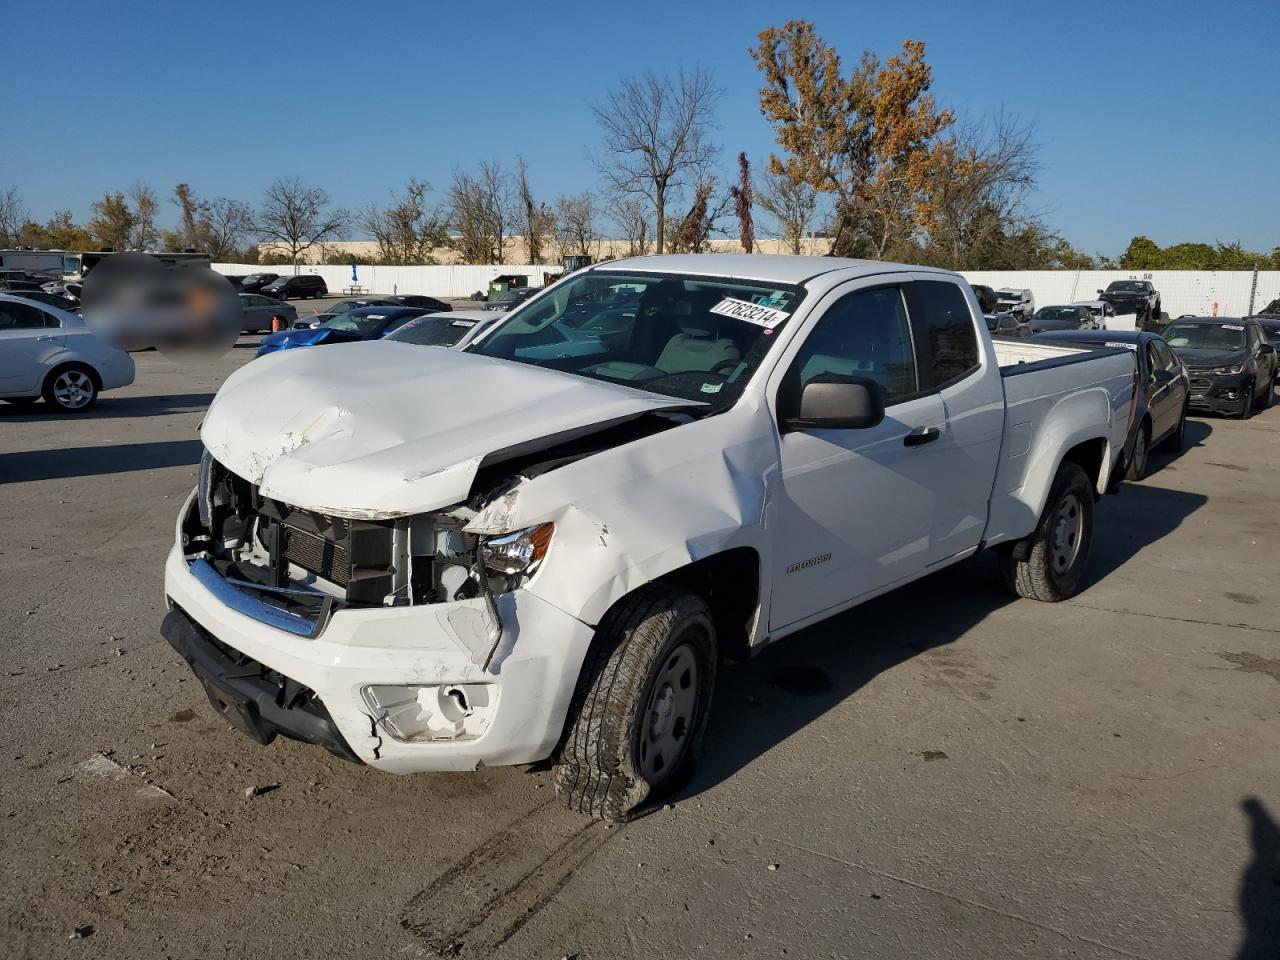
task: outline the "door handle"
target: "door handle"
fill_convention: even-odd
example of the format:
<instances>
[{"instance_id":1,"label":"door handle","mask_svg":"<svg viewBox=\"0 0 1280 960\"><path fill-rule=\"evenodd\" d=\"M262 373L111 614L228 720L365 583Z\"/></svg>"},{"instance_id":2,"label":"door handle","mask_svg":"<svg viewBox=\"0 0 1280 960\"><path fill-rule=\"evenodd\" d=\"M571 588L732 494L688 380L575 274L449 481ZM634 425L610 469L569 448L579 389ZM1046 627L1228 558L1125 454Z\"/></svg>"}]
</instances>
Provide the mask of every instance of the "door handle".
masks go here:
<instances>
[{"instance_id":1,"label":"door handle","mask_svg":"<svg viewBox=\"0 0 1280 960\"><path fill-rule=\"evenodd\" d=\"M910 447L918 446L932 442L940 438L941 434L940 428L936 427L917 427L911 431L905 436L903 441L905 446Z\"/></svg>"}]
</instances>

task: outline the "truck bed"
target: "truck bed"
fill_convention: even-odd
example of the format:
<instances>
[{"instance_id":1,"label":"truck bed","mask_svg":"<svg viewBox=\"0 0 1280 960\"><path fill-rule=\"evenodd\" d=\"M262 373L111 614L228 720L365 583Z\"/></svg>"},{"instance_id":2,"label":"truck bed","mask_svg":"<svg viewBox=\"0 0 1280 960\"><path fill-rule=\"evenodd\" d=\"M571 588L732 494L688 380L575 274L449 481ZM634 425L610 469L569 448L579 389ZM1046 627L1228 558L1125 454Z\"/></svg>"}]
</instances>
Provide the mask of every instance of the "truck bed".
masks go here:
<instances>
[{"instance_id":1,"label":"truck bed","mask_svg":"<svg viewBox=\"0 0 1280 960\"><path fill-rule=\"evenodd\" d=\"M1072 435L1096 436L1096 425L1106 423L1106 437L1100 452L1103 464L1114 467L1126 440L1135 373L1134 353L1121 348L1087 348L993 338L992 343L1004 386L1006 409L1004 439L991 502L991 510L986 543L991 544L1024 536L1034 527L1056 464L1051 455L1062 446L1073 446ZM1105 487L1111 471L1103 469L1099 485Z\"/></svg>"}]
</instances>

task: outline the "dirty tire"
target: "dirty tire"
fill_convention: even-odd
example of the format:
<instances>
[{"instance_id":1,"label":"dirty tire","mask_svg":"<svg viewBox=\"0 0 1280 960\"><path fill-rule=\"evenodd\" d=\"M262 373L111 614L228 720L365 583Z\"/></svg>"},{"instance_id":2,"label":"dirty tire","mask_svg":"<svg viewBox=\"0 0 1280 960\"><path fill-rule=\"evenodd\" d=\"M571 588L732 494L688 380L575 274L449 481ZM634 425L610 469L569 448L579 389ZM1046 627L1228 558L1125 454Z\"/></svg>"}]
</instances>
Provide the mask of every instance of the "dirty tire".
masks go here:
<instances>
[{"instance_id":1,"label":"dirty tire","mask_svg":"<svg viewBox=\"0 0 1280 960\"><path fill-rule=\"evenodd\" d=\"M1188 406L1184 404L1177 427L1162 443L1160 449L1171 452L1178 452L1183 449L1185 442L1186 425L1188 413Z\"/></svg>"},{"instance_id":2,"label":"dirty tire","mask_svg":"<svg viewBox=\"0 0 1280 960\"><path fill-rule=\"evenodd\" d=\"M717 662L715 634L710 612L704 600L686 591L651 584L618 602L601 622L579 678L555 772L556 793L571 810L614 822L627 821L646 801L657 798L665 788L682 781L682 775L694 761L708 716ZM677 755L664 765L661 775L647 774L641 761L642 740L653 732L654 705L661 700L670 665L690 656L697 666L692 672L693 704L685 721Z\"/></svg>"},{"instance_id":3,"label":"dirty tire","mask_svg":"<svg viewBox=\"0 0 1280 960\"><path fill-rule=\"evenodd\" d=\"M1129 481L1140 481L1147 473L1151 448L1151 428L1150 421L1144 417L1135 440L1133 452L1126 469L1125 479Z\"/></svg>"},{"instance_id":4,"label":"dirty tire","mask_svg":"<svg viewBox=\"0 0 1280 960\"><path fill-rule=\"evenodd\" d=\"M1064 462L1059 468L1035 531L1028 539L1030 548L1026 560L1017 560L1011 553L1001 554L1001 567L1006 586L1020 597L1047 602L1058 602L1073 596L1078 590L1082 573L1087 562L1092 532L1094 496L1092 484L1084 470L1076 463ZM1060 548L1055 536L1060 521L1064 520L1061 511L1066 503L1074 503L1078 525L1070 562L1063 567L1059 562Z\"/></svg>"}]
</instances>

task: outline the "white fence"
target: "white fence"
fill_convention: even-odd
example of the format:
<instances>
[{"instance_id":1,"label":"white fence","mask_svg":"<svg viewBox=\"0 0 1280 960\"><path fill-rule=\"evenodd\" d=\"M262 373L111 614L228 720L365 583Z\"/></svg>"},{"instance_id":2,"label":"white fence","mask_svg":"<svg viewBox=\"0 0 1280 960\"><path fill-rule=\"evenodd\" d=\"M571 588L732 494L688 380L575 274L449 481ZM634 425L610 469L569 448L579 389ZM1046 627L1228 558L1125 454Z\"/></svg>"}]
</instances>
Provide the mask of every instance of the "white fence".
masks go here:
<instances>
[{"instance_id":1,"label":"white fence","mask_svg":"<svg viewBox=\"0 0 1280 960\"><path fill-rule=\"evenodd\" d=\"M1160 293L1162 310L1172 318L1183 314L1240 316L1261 308L1280 296L1280 271L1147 271L1088 271L976 271L963 273L970 282L999 287L1031 288L1038 306L1094 299L1098 291L1114 280L1150 279ZM365 293L393 294L419 294L458 299L486 289L490 281L501 274L527 274L531 286L542 286L544 273L560 273L559 264L507 265L357 266L354 282L350 265L303 265L300 271L323 276L331 293L339 294L356 285ZM212 267L223 274L246 274L267 270L288 274L293 267L264 267L259 265L219 263Z\"/></svg>"},{"instance_id":2,"label":"white fence","mask_svg":"<svg viewBox=\"0 0 1280 960\"><path fill-rule=\"evenodd\" d=\"M366 266L356 265L354 281L352 265L306 265L300 266L300 273L322 275L331 294L338 295L356 286L364 293L391 294L416 294L456 299L469 297L476 292L487 290L490 281L501 275L512 274L529 276L529 286L542 287L544 273L559 274L562 268L559 264L513 265ZM225 263L213 263L212 268L221 274L243 275L267 271L291 275L293 266L271 266Z\"/></svg>"},{"instance_id":3,"label":"white fence","mask_svg":"<svg viewBox=\"0 0 1280 960\"><path fill-rule=\"evenodd\" d=\"M1095 270L1091 271L965 271L964 276L972 283L986 284L995 288L1008 287L1032 290L1037 307L1095 299L1099 290L1116 280L1149 279L1160 294L1162 311L1173 318L1185 314L1231 316L1242 316L1262 308L1280 296L1280 271L1257 271L1254 290L1255 273L1251 271L1150 271Z\"/></svg>"}]
</instances>

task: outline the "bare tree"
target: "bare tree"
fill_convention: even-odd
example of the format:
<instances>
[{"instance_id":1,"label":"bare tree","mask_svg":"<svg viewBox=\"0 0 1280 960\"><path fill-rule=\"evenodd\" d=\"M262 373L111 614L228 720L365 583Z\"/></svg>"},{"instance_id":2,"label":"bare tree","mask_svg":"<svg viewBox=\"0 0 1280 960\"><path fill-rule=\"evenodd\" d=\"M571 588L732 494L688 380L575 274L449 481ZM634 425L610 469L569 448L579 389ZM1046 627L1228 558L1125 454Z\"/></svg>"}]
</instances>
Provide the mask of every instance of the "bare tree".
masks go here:
<instances>
[{"instance_id":1,"label":"bare tree","mask_svg":"<svg viewBox=\"0 0 1280 960\"><path fill-rule=\"evenodd\" d=\"M138 183L130 190L129 198L132 203L133 222L128 243L132 249L142 251L154 246L161 236L155 220L159 211L159 202L155 192L151 187Z\"/></svg>"},{"instance_id":2,"label":"bare tree","mask_svg":"<svg viewBox=\"0 0 1280 960\"><path fill-rule=\"evenodd\" d=\"M652 229L647 202L638 197L614 197L609 208L610 219L620 228L623 237L627 242L627 256L642 256L647 254L652 240Z\"/></svg>"},{"instance_id":3,"label":"bare tree","mask_svg":"<svg viewBox=\"0 0 1280 960\"><path fill-rule=\"evenodd\" d=\"M254 218L254 230L262 239L285 246L296 272L300 254L318 244L342 238L351 222L350 213L340 208L331 210L329 197L324 189L304 186L297 177L277 179L265 192L263 205Z\"/></svg>"},{"instance_id":4,"label":"bare tree","mask_svg":"<svg viewBox=\"0 0 1280 960\"><path fill-rule=\"evenodd\" d=\"M396 264L435 264L433 251L446 242L447 234L444 215L428 202L429 186L426 182L410 178L401 197L393 194L393 203L384 209L371 205L360 215L360 223L379 245L378 262Z\"/></svg>"},{"instance_id":5,"label":"bare tree","mask_svg":"<svg viewBox=\"0 0 1280 960\"><path fill-rule=\"evenodd\" d=\"M943 264L956 269L970 268L987 255L988 245L1032 226L1037 218L1026 207L1027 196L1034 186L1040 167L1033 129L1002 113L987 123L962 123L944 146L944 155L931 174L929 183L934 199L934 214L928 229L928 245Z\"/></svg>"},{"instance_id":6,"label":"bare tree","mask_svg":"<svg viewBox=\"0 0 1280 960\"><path fill-rule=\"evenodd\" d=\"M604 155L596 162L613 193L646 198L652 206L656 222L656 252L662 253L667 230L666 213L671 194L702 176L719 151L710 139L715 107L722 93L709 73L699 67L689 72L682 70L674 77L646 74L624 80L592 108L604 134Z\"/></svg>"},{"instance_id":7,"label":"bare tree","mask_svg":"<svg viewBox=\"0 0 1280 960\"><path fill-rule=\"evenodd\" d=\"M561 196L557 199L554 210L554 235L562 255L569 254L594 257L598 254L600 235L597 226L598 207L594 198L588 191L573 196Z\"/></svg>"},{"instance_id":8,"label":"bare tree","mask_svg":"<svg viewBox=\"0 0 1280 960\"><path fill-rule=\"evenodd\" d=\"M208 204L208 212L203 224L204 243L203 249L214 262L226 262L240 257L243 244L253 232L253 212L248 204L224 197L218 197Z\"/></svg>"},{"instance_id":9,"label":"bare tree","mask_svg":"<svg viewBox=\"0 0 1280 960\"><path fill-rule=\"evenodd\" d=\"M767 169L756 185L755 196L757 204L771 216L775 223L777 232L791 254L800 255L803 251L803 239L810 229L817 215L818 201L817 191L807 183L784 172L775 173Z\"/></svg>"},{"instance_id":10,"label":"bare tree","mask_svg":"<svg viewBox=\"0 0 1280 960\"><path fill-rule=\"evenodd\" d=\"M542 263L544 258L544 245L547 238L555 229L555 214L546 205L536 202L528 183L526 165L523 157L519 157L516 184L517 199L516 212L517 231L525 237L528 263L533 264Z\"/></svg>"},{"instance_id":11,"label":"bare tree","mask_svg":"<svg viewBox=\"0 0 1280 960\"><path fill-rule=\"evenodd\" d=\"M16 186L10 186L0 193L0 243L6 246L17 246L21 244L23 228L29 219L29 213L22 203Z\"/></svg>"},{"instance_id":12,"label":"bare tree","mask_svg":"<svg viewBox=\"0 0 1280 960\"><path fill-rule=\"evenodd\" d=\"M456 235L451 239L465 263L504 263L505 243L512 217L512 202L510 186L497 161L484 161L475 175L455 168L449 194L449 225Z\"/></svg>"}]
</instances>

